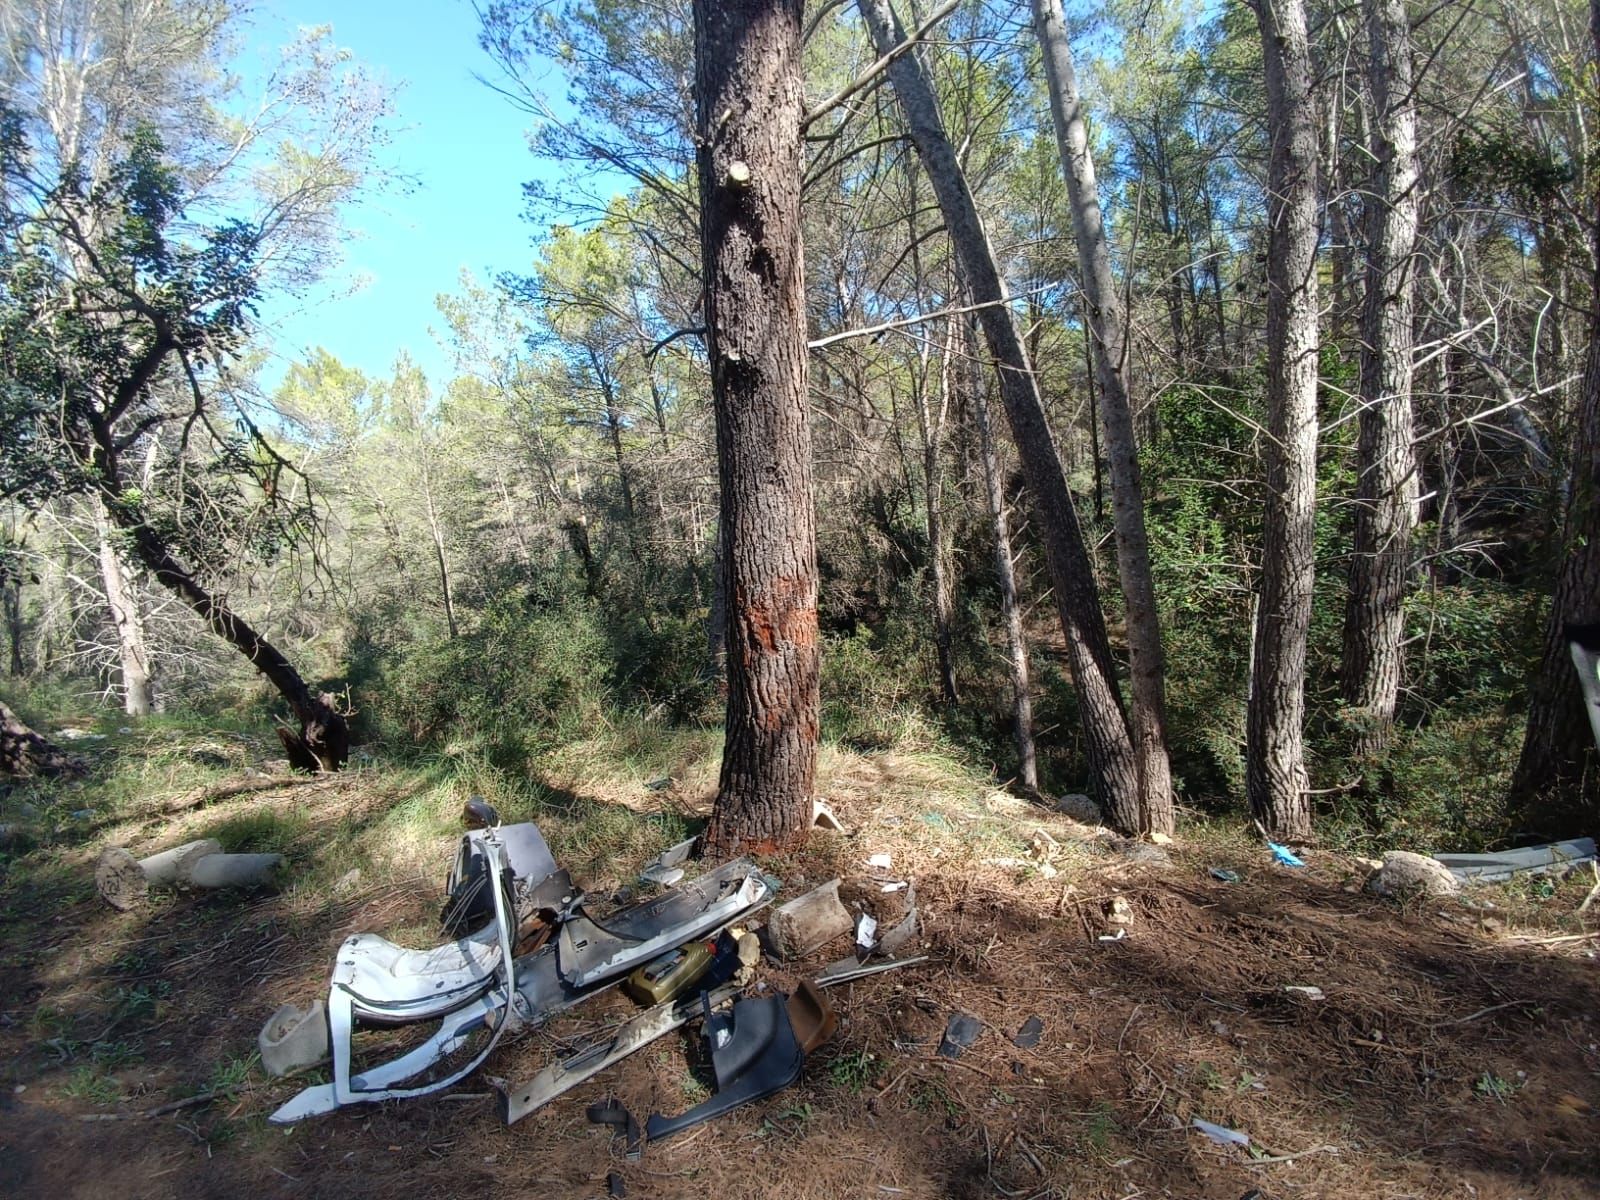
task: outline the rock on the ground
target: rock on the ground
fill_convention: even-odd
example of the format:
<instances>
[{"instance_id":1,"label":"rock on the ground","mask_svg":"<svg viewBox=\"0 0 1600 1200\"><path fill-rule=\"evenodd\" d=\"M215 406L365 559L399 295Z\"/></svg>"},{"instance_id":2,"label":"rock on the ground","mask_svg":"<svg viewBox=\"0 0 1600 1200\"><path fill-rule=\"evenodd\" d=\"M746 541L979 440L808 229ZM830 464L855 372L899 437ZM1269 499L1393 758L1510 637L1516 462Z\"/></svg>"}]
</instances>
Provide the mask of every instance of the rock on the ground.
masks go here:
<instances>
[{"instance_id":1,"label":"rock on the ground","mask_svg":"<svg viewBox=\"0 0 1600 1200\"><path fill-rule=\"evenodd\" d=\"M1157 867L1168 867L1172 865L1172 859L1168 852L1160 846L1134 839L1120 839L1115 843L1117 851L1132 862Z\"/></svg>"},{"instance_id":2,"label":"rock on the ground","mask_svg":"<svg viewBox=\"0 0 1600 1200\"><path fill-rule=\"evenodd\" d=\"M1066 794L1059 797L1056 802L1057 811L1076 821L1086 824L1097 825L1103 822L1102 812L1098 804L1086 794Z\"/></svg>"},{"instance_id":3,"label":"rock on the ground","mask_svg":"<svg viewBox=\"0 0 1600 1200\"><path fill-rule=\"evenodd\" d=\"M1382 865L1367 882L1366 886L1369 891L1382 896L1391 896L1418 893L1429 895L1453 895L1460 891L1460 884L1445 866L1430 857L1419 854L1403 851L1392 851L1385 854Z\"/></svg>"}]
</instances>

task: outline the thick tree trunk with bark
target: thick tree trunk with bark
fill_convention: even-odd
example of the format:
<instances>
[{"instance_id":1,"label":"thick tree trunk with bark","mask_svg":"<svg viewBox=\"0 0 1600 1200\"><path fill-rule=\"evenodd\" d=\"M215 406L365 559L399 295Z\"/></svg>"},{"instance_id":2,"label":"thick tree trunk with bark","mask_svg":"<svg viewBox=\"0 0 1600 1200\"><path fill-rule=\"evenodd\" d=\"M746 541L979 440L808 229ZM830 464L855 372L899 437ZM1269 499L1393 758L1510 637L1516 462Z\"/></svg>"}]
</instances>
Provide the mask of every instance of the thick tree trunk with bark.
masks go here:
<instances>
[{"instance_id":1,"label":"thick tree trunk with bark","mask_svg":"<svg viewBox=\"0 0 1600 1200\"><path fill-rule=\"evenodd\" d=\"M1144 500L1128 380L1126 330L1104 230L1096 180L1061 0L1033 0L1034 29L1041 45L1060 160L1067 185L1096 376L1111 476L1113 516L1130 651L1131 727L1140 779L1143 827L1152 832L1172 833L1174 804L1166 735L1164 654L1146 530ZM1182 311L1179 303L1172 318L1182 366ZM1176 290L1180 273L1175 273L1169 284Z\"/></svg>"},{"instance_id":2,"label":"thick tree trunk with bark","mask_svg":"<svg viewBox=\"0 0 1600 1200\"><path fill-rule=\"evenodd\" d=\"M1028 652L1017 591L1004 485L999 467L983 383L974 367L973 412L978 431L988 507L993 530L995 567L1000 593L1002 617L1005 625L1008 663L1011 680L1014 738L1018 753L1018 779L1029 792L1037 792L1039 785L1031 703L1031 685Z\"/></svg>"},{"instance_id":3,"label":"thick tree trunk with bark","mask_svg":"<svg viewBox=\"0 0 1600 1200\"><path fill-rule=\"evenodd\" d=\"M1595 266L1592 286L1588 352L1572 431L1571 474L1557 549L1559 566L1546 628L1544 653L1530 693L1527 730L1511 787L1511 799L1523 815L1527 828L1552 837L1592 831L1600 801L1600 762L1568 648L1567 627L1600 624L1600 209L1598 205L1589 231ZM1600 55L1600 0L1590 0L1591 34Z\"/></svg>"},{"instance_id":4,"label":"thick tree trunk with bark","mask_svg":"<svg viewBox=\"0 0 1600 1200\"><path fill-rule=\"evenodd\" d=\"M95 509L99 564L108 607L117 637L124 711L129 717L148 716L154 709L154 685L136 584L116 550L103 506L96 502Z\"/></svg>"},{"instance_id":5,"label":"thick tree trunk with bark","mask_svg":"<svg viewBox=\"0 0 1600 1200\"><path fill-rule=\"evenodd\" d=\"M1363 311L1356 521L1343 645L1341 681L1345 701L1359 724L1357 752L1372 752L1384 746L1393 723L1401 678L1404 600L1417 507L1418 483L1413 441L1412 379L1413 375L1414 266L1419 197L1410 30L1405 0L1364 0L1370 47L1370 81L1374 112L1376 174L1367 221L1366 295Z\"/></svg>"},{"instance_id":6,"label":"thick tree trunk with bark","mask_svg":"<svg viewBox=\"0 0 1600 1200\"><path fill-rule=\"evenodd\" d=\"M1141 824L1139 777L1133 744L1117 683L1097 587L1080 525L1048 424L1030 361L1007 302L1009 298L972 194L940 115L932 83L915 49L897 57L887 69L920 159L934 189L973 301L982 305L977 317L999 376L1000 389L1041 531L1080 708L1092 780L1111 823L1125 833L1139 832ZM895 51L906 35L886 0L859 0L859 6L880 56Z\"/></svg>"},{"instance_id":7,"label":"thick tree trunk with bark","mask_svg":"<svg viewBox=\"0 0 1600 1200\"><path fill-rule=\"evenodd\" d=\"M705 324L713 388L721 493L721 536L726 587L728 703L719 792L701 850L716 857L749 848L769 850L797 844L810 827L819 726L817 580L807 385L807 350L800 198L803 170L800 124L804 103L801 52L802 0L694 0L696 96Z\"/></svg>"},{"instance_id":8,"label":"thick tree trunk with bark","mask_svg":"<svg viewBox=\"0 0 1600 1200\"><path fill-rule=\"evenodd\" d=\"M1246 778L1250 811L1277 837L1296 840L1310 837L1312 826L1303 738L1306 649L1312 604L1317 431L1318 337L1316 258L1318 242L1317 128L1304 0L1251 0L1262 29L1271 145L1268 181L1268 290L1266 319L1268 436L1265 440L1266 490L1259 594L1247 720Z\"/></svg>"}]
</instances>

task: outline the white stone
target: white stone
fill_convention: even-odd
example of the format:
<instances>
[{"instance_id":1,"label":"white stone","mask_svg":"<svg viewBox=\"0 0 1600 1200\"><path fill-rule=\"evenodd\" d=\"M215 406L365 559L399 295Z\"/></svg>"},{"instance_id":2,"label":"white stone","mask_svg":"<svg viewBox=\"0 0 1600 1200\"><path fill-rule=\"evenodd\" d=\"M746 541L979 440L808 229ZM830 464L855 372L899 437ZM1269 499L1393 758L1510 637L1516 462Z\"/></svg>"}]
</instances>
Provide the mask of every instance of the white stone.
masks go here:
<instances>
[{"instance_id":1,"label":"white stone","mask_svg":"<svg viewBox=\"0 0 1600 1200\"><path fill-rule=\"evenodd\" d=\"M1428 895L1453 895L1459 892L1460 884L1444 865L1427 856L1405 851L1392 851L1385 854L1382 866L1366 883L1367 889L1378 895L1393 896L1417 893Z\"/></svg>"}]
</instances>

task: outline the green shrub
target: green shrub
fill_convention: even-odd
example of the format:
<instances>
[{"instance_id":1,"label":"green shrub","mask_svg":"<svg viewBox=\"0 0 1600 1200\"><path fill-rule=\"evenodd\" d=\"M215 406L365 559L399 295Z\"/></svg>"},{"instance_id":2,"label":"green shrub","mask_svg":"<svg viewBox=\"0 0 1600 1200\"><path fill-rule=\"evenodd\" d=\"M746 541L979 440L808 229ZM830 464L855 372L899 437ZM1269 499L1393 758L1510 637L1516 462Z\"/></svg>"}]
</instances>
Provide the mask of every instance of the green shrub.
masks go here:
<instances>
[{"instance_id":1,"label":"green shrub","mask_svg":"<svg viewBox=\"0 0 1600 1200\"><path fill-rule=\"evenodd\" d=\"M385 741L480 751L505 765L520 762L541 749L576 736L599 720L605 702L610 649L593 605L578 600L542 609L510 594L492 603L475 626L454 638L431 636L404 643L375 672L362 706L372 710L374 731Z\"/></svg>"}]
</instances>

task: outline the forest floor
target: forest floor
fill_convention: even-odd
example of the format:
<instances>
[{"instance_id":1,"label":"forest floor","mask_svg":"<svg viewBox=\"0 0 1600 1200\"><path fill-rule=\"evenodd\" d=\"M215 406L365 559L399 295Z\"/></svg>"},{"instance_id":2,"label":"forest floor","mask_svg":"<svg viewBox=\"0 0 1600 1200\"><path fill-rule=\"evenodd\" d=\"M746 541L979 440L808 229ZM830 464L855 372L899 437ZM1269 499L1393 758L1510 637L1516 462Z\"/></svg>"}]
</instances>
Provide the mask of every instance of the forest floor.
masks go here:
<instances>
[{"instance_id":1,"label":"forest floor","mask_svg":"<svg viewBox=\"0 0 1600 1200\"><path fill-rule=\"evenodd\" d=\"M705 1094L692 1065L693 1031L668 1036L513 1127L502 1126L480 1076L447 1096L359 1107L283 1130L265 1118L306 1081L266 1079L254 1057L256 1031L278 1005L322 995L334 948L355 930L430 945L465 791L487 790L509 820L536 816L563 864L594 895L630 881L640 861L692 828L715 783L714 735L605 735L548 759L534 783L458 766L366 766L317 782L263 781L263 742L158 725L83 742L102 763L101 781L28 794L61 818L45 843L0 864L0 1194L16 1198L277 1197L602 1197L614 1171L632 1197L1108 1198L1158 1197L1579 1197L1600 1193L1600 1030L1596 1010L1600 912L1577 912L1591 879L1478 890L1463 901L1382 901L1360 891L1360 865L1313 852L1304 871L1271 866L1258 844L1197 821L1186 827L1166 864L1131 861L1114 843L931 755L825 750L819 787L850 832L815 835L804 854L767 862L791 895L889 852L895 873L915 879L928 962L830 990L842 1024L793 1088L626 1161L606 1128L586 1123L586 1105L615 1094L637 1115L679 1111ZM283 849L290 858L287 882L273 895L169 895L126 915L102 906L92 887L95 853L110 841L144 853L201 835L236 849ZM629 1005L613 992L549 1029L497 1050L487 1071L517 1081ZM985 1032L957 1061L933 1052L948 1016L976 1014ZM1217 1145L1190 1125L1196 1117L1248 1134L1251 1148ZM1039 1046L1020 1050L1011 1040L1029 1016L1044 1021ZM1049 871L1029 849L1040 828L1055 840ZM764 978L782 988L793 973L763 965Z\"/></svg>"}]
</instances>

